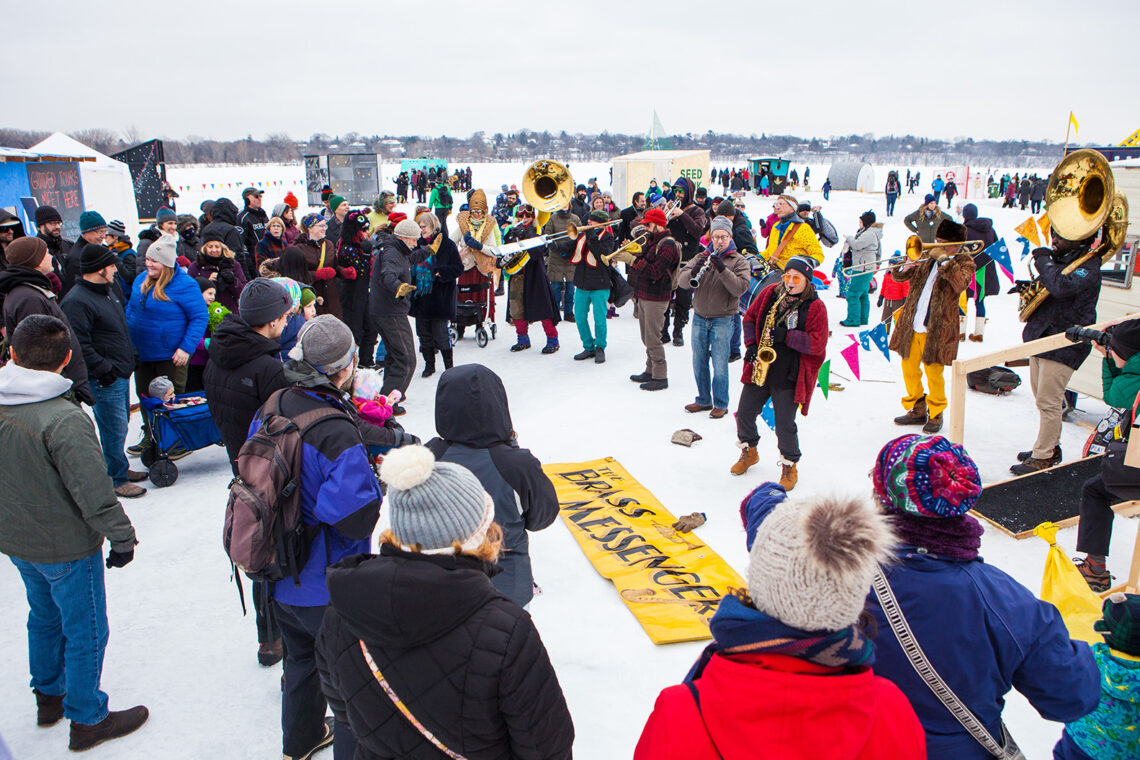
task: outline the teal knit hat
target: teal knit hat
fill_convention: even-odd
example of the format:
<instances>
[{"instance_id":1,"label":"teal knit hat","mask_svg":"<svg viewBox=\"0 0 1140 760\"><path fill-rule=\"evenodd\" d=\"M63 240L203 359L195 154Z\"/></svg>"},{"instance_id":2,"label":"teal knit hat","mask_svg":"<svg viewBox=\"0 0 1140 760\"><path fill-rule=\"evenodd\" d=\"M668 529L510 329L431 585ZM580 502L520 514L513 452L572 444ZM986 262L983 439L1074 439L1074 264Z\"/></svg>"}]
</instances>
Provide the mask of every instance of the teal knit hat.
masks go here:
<instances>
[{"instance_id":1,"label":"teal knit hat","mask_svg":"<svg viewBox=\"0 0 1140 760\"><path fill-rule=\"evenodd\" d=\"M81 234L93 231L107 226L105 219L97 212L92 211L84 211L79 218L79 229Z\"/></svg>"}]
</instances>

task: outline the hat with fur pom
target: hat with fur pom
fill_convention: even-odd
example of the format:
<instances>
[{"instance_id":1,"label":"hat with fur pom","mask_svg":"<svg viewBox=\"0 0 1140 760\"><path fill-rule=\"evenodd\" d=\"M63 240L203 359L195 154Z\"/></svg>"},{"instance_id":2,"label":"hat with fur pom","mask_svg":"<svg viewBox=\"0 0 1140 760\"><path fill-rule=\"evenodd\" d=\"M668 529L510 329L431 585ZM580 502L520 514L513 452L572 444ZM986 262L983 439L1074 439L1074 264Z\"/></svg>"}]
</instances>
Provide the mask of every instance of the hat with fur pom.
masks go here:
<instances>
[{"instance_id":1,"label":"hat with fur pom","mask_svg":"<svg viewBox=\"0 0 1140 760\"><path fill-rule=\"evenodd\" d=\"M879 564L888 558L894 536L885 517L869 500L861 497L822 497L804 501L786 501L775 506L756 529L747 572L748 592L758 610L792 627L805 631L838 631L855 624L863 610L873 576Z\"/></svg>"},{"instance_id":2,"label":"hat with fur pom","mask_svg":"<svg viewBox=\"0 0 1140 760\"><path fill-rule=\"evenodd\" d=\"M401 544L428 553L444 553L452 551L456 543L462 551L472 551L482 544L494 516L493 502L473 473L462 465L438 461L427 447L416 445L397 449L388 453L381 464L380 477L388 486L386 502L392 531Z\"/></svg>"}]
</instances>

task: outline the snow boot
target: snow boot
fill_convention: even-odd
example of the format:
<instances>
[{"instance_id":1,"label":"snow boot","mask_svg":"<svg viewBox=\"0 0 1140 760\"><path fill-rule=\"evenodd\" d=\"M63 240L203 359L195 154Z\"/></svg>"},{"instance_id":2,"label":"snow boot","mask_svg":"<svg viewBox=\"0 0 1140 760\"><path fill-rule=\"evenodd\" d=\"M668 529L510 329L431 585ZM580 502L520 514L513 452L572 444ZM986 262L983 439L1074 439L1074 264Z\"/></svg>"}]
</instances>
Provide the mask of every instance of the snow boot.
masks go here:
<instances>
[{"instance_id":1,"label":"snow boot","mask_svg":"<svg viewBox=\"0 0 1140 760\"><path fill-rule=\"evenodd\" d=\"M684 346L683 330L684 324L677 324L673 333L672 344L676 347L680 347Z\"/></svg>"},{"instance_id":2,"label":"snow boot","mask_svg":"<svg viewBox=\"0 0 1140 760\"><path fill-rule=\"evenodd\" d=\"M279 638L271 642L265 642L260 644L258 649L257 658L260 665L264 667L270 667L280 662L283 658L283 641Z\"/></svg>"},{"instance_id":3,"label":"snow boot","mask_svg":"<svg viewBox=\"0 0 1140 760\"><path fill-rule=\"evenodd\" d=\"M1073 560L1075 565L1091 590L1097 593L1102 593L1109 590L1113 576L1108 572L1103 563L1093 563L1090 558L1086 558Z\"/></svg>"},{"instance_id":4,"label":"snow boot","mask_svg":"<svg viewBox=\"0 0 1140 760\"><path fill-rule=\"evenodd\" d=\"M531 346L529 336L525 335L518 335L516 344L509 349L513 352L517 352L529 349Z\"/></svg>"},{"instance_id":5,"label":"snow boot","mask_svg":"<svg viewBox=\"0 0 1140 760\"><path fill-rule=\"evenodd\" d=\"M743 442L738 442L737 446L741 449L741 453L737 462L730 468L730 472L734 475L742 475L752 466L758 463L759 459L756 447L747 444Z\"/></svg>"},{"instance_id":6,"label":"snow boot","mask_svg":"<svg viewBox=\"0 0 1140 760\"><path fill-rule=\"evenodd\" d=\"M668 381L665 377L660 379L651 379L640 384L640 389L647 391L656 391L668 388Z\"/></svg>"},{"instance_id":7,"label":"snow boot","mask_svg":"<svg viewBox=\"0 0 1140 760\"><path fill-rule=\"evenodd\" d=\"M594 362L597 364L605 363L606 360L605 351L602 347L595 350Z\"/></svg>"},{"instance_id":8,"label":"snow boot","mask_svg":"<svg viewBox=\"0 0 1140 760\"><path fill-rule=\"evenodd\" d=\"M639 383L644 383L650 381L652 378L651 372L647 371L642 372L642 373L629 376L629 378L632 382Z\"/></svg>"},{"instance_id":9,"label":"snow boot","mask_svg":"<svg viewBox=\"0 0 1140 760\"><path fill-rule=\"evenodd\" d=\"M620 316L615 307L611 303L608 307L606 318L609 319L616 318Z\"/></svg>"},{"instance_id":10,"label":"snow boot","mask_svg":"<svg viewBox=\"0 0 1140 760\"><path fill-rule=\"evenodd\" d=\"M37 706L37 725L43 727L52 726L64 717L63 705L64 695L48 695L34 689Z\"/></svg>"},{"instance_id":11,"label":"snow boot","mask_svg":"<svg viewBox=\"0 0 1140 760\"><path fill-rule=\"evenodd\" d=\"M547 339L547 343L541 351L542 354L553 354L559 350L559 342L557 337L551 337Z\"/></svg>"},{"instance_id":12,"label":"snow boot","mask_svg":"<svg viewBox=\"0 0 1140 760\"><path fill-rule=\"evenodd\" d=\"M906 414L894 418L894 423L898 425L923 425L927 423L927 408L925 398L921 398Z\"/></svg>"},{"instance_id":13,"label":"snow boot","mask_svg":"<svg viewBox=\"0 0 1140 760\"><path fill-rule=\"evenodd\" d=\"M442 349L440 350L445 370L453 367L453 349Z\"/></svg>"},{"instance_id":14,"label":"snow boot","mask_svg":"<svg viewBox=\"0 0 1140 760\"><path fill-rule=\"evenodd\" d=\"M923 428L923 433L930 435L938 434L941 430L943 425L943 417L942 412L929 418Z\"/></svg>"},{"instance_id":15,"label":"snow boot","mask_svg":"<svg viewBox=\"0 0 1140 760\"><path fill-rule=\"evenodd\" d=\"M798 481L797 467L796 463L781 459L778 463L781 466L782 470L778 483L786 491L790 491L794 488Z\"/></svg>"},{"instance_id":16,"label":"snow boot","mask_svg":"<svg viewBox=\"0 0 1140 760\"><path fill-rule=\"evenodd\" d=\"M974 330L968 337L971 342L982 342L984 338L984 331L987 320L985 317L976 317Z\"/></svg>"},{"instance_id":17,"label":"snow boot","mask_svg":"<svg viewBox=\"0 0 1140 760\"><path fill-rule=\"evenodd\" d=\"M114 487L115 494L121 498L137 498L147 494L147 489L134 483L128 482Z\"/></svg>"},{"instance_id":18,"label":"snow boot","mask_svg":"<svg viewBox=\"0 0 1140 760\"><path fill-rule=\"evenodd\" d=\"M299 755L283 755L283 760L310 760L319 751L331 745L334 739L334 717L326 717L324 721L325 725L324 734L313 747Z\"/></svg>"},{"instance_id":19,"label":"snow boot","mask_svg":"<svg viewBox=\"0 0 1140 760\"><path fill-rule=\"evenodd\" d=\"M1062 450L1059 445L1054 448L1051 456L1046 461L1050 461L1050 466L1060 463L1062 460ZM1023 463L1033 458L1033 450L1018 452L1017 457L1019 462Z\"/></svg>"},{"instance_id":20,"label":"snow boot","mask_svg":"<svg viewBox=\"0 0 1140 760\"><path fill-rule=\"evenodd\" d=\"M694 402L684 406L684 411L691 413L697 413L712 410L713 406L710 404L701 404Z\"/></svg>"},{"instance_id":21,"label":"snow boot","mask_svg":"<svg viewBox=\"0 0 1140 760\"><path fill-rule=\"evenodd\" d=\"M593 349L586 349L576 355L572 358L577 361L582 361L594 358L596 355L596 351Z\"/></svg>"},{"instance_id":22,"label":"snow boot","mask_svg":"<svg viewBox=\"0 0 1140 760\"><path fill-rule=\"evenodd\" d=\"M73 751L81 751L89 749L109 740L115 739L131 733L143 725L149 717L149 712L145 706L137 706L127 710L110 712L104 720L94 725L87 725L71 721L69 749Z\"/></svg>"},{"instance_id":23,"label":"snow boot","mask_svg":"<svg viewBox=\"0 0 1140 760\"><path fill-rule=\"evenodd\" d=\"M435 351L425 351L421 352L424 359L424 369L420 377L426 378L432 376L435 372Z\"/></svg>"}]
</instances>

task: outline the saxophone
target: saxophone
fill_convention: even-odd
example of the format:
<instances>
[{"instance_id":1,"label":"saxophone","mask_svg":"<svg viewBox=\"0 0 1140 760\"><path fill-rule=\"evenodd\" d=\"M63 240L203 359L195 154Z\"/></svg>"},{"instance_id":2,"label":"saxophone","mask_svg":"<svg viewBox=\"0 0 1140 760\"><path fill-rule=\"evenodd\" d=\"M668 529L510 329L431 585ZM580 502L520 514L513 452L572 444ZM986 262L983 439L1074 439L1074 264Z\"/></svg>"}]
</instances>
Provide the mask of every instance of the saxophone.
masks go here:
<instances>
[{"instance_id":1,"label":"saxophone","mask_svg":"<svg viewBox=\"0 0 1140 760\"><path fill-rule=\"evenodd\" d=\"M776 360L776 352L773 347L771 334L775 324L776 314L782 301L789 294L785 291L775 302L770 309L764 323L759 340L759 349L753 367L751 380L753 384L761 386L765 383L770 365Z\"/></svg>"}]
</instances>

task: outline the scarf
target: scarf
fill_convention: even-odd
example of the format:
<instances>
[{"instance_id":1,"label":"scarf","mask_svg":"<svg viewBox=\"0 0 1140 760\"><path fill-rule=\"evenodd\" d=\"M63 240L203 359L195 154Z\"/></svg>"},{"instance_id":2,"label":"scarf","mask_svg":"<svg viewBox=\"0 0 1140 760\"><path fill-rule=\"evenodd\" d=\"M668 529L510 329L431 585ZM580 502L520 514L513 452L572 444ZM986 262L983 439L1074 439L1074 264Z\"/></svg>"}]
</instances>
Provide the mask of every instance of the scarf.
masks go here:
<instances>
[{"instance_id":1,"label":"scarf","mask_svg":"<svg viewBox=\"0 0 1140 760\"><path fill-rule=\"evenodd\" d=\"M778 221L775 226L778 232L777 239L777 243L781 242L784 234L793 223L801 223L804 221L799 218L798 214L794 213L785 219Z\"/></svg>"},{"instance_id":2,"label":"scarf","mask_svg":"<svg viewBox=\"0 0 1140 760\"><path fill-rule=\"evenodd\" d=\"M420 245L428 247L432 252L422 261L412 266L411 273L416 289L412 298L419 298L431 294L434 278L435 256L442 241L442 234L438 232L430 243L421 238Z\"/></svg>"},{"instance_id":3,"label":"scarf","mask_svg":"<svg viewBox=\"0 0 1140 760\"><path fill-rule=\"evenodd\" d=\"M892 522L900 541L900 545L913 547L931 554L958 560L974 560L978 557L983 529L979 522L967 514L956 517L940 518L924 517L907 513L891 514Z\"/></svg>"},{"instance_id":4,"label":"scarf","mask_svg":"<svg viewBox=\"0 0 1140 760\"><path fill-rule=\"evenodd\" d=\"M789 294L782 282L773 293L771 304L775 305L780 296L787 292L786 297L779 303L776 313L774 324L783 324L787 315L797 310L805 303L815 299L816 295L814 284L809 282L802 293L798 295Z\"/></svg>"},{"instance_id":5,"label":"scarf","mask_svg":"<svg viewBox=\"0 0 1140 760\"><path fill-rule=\"evenodd\" d=\"M803 631L789 626L755 608L743 590L738 590L722 599L710 623L710 629L715 641L708 646L686 680L696 677L713 652L723 655L744 654L778 654L793 657L831 668L852 668L870 665L874 659L874 643L857 624L835 632L821 631Z\"/></svg>"}]
</instances>

